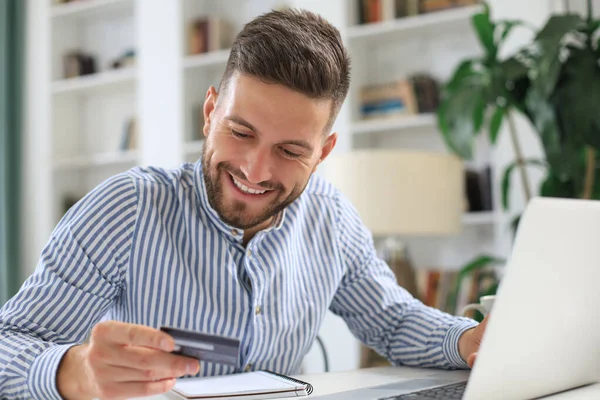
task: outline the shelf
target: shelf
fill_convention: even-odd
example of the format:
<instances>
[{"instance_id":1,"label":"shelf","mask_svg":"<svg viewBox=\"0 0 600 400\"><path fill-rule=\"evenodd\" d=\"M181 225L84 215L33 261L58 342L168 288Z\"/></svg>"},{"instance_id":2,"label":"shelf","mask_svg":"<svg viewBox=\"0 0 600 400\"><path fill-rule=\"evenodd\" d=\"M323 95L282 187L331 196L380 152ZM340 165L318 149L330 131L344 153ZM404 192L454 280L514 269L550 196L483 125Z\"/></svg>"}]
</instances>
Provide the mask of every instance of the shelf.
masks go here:
<instances>
[{"instance_id":1,"label":"shelf","mask_svg":"<svg viewBox=\"0 0 600 400\"><path fill-rule=\"evenodd\" d=\"M352 134L368 134L381 132L402 130L414 128L435 128L437 124L436 114L418 114L420 115L402 116L391 118L386 118L360 121L352 124L351 129Z\"/></svg>"},{"instance_id":2,"label":"shelf","mask_svg":"<svg viewBox=\"0 0 600 400\"><path fill-rule=\"evenodd\" d=\"M132 67L129 68L117 69L68 79L54 81L52 84L52 92L55 94L78 93L85 93L102 89L134 84L136 75L136 69Z\"/></svg>"},{"instance_id":3,"label":"shelf","mask_svg":"<svg viewBox=\"0 0 600 400\"><path fill-rule=\"evenodd\" d=\"M204 141L205 140L195 140L193 141L189 141L184 144L184 153L187 155L192 155L201 154Z\"/></svg>"},{"instance_id":4,"label":"shelf","mask_svg":"<svg viewBox=\"0 0 600 400\"><path fill-rule=\"evenodd\" d=\"M63 4L53 5L51 9L51 18L64 18L68 17L72 18L89 17L94 17L104 13L115 12L120 12L124 10L133 10L134 4L134 0L81 0Z\"/></svg>"},{"instance_id":5,"label":"shelf","mask_svg":"<svg viewBox=\"0 0 600 400\"><path fill-rule=\"evenodd\" d=\"M134 150L129 151L106 153L102 153L90 155L78 156L67 158L62 158L54 161L53 166L55 170L64 170L80 168L85 168L109 166L121 166L134 165L138 163L138 152Z\"/></svg>"},{"instance_id":6,"label":"shelf","mask_svg":"<svg viewBox=\"0 0 600 400\"><path fill-rule=\"evenodd\" d=\"M470 226L479 225L492 225L496 223L496 218L494 212L490 211L483 211L479 212L469 212L464 214L462 218L463 225L472 225Z\"/></svg>"},{"instance_id":7,"label":"shelf","mask_svg":"<svg viewBox=\"0 0 600 400\"><path fill-rule=\"evenodd\" d=\"M381 22L353 26L348 29L347 36L350 39L364 39L375 38L382 35L399 32L417 30L432 27L439 27L440 24L444 24L460 22L465 22L471 18L471 16L482 9L478 4L473 6L467 6L446 10Z\"/></svg>"},{"instance_id":8,"label":"shelf","mask_svg":"<svg viewBox=\"0 0 600 400\"><path fill-rule=\"evenodd\" d=\"M229 57L230 49L220 50L211 52L194 55L189 55L184 57L183 64L184 69L192 69L196 68L216 66L225 65Z\"/></svg>"}]
</instances>

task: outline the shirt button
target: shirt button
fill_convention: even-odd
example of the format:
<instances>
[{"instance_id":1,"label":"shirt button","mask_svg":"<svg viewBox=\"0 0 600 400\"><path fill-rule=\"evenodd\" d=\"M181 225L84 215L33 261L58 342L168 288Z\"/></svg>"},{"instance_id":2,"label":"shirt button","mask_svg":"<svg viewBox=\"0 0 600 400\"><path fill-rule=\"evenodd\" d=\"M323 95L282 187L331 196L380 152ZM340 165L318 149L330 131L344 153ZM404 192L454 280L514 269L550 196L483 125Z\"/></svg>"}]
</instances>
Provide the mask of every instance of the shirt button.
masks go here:
<instances>
[{"instance_id":1,"label":"shirt button","mask_svg":"<svg viewBox=\"0 0 600 400\"><path fill-rule=\"evenodd\" d=\"M245 370L244 368L245 372L249 372L252 368L252 364L248 364L245 368Z\"/></svg>"},{"instance_id":2,"label":"shirt button","mask_svg":"<svg viewBox=\"0 0 600 400\"><path fill-rule=\"evenodd\" d=\"M262 312L262 310L260 306L256 306L255 309L255 313L256 315L260 315Z\"/></svg>"},{"instance_id":3,"label":"shirt button","mask_svg":"<svg viewBox=\"0 0 600 400\"><path fill-rule=\"evenodd\" d=\"M231 233L232 233L233 236L237 236L239 232L238 231L237 229L232 229Z\"/></svg>"},{"instance_id":4,"label":"shirt button","mask_svg":"<svg viewBox=\"0 0 600 400\"><path fill-rule=\"evenodd\" d=\"M249 257L253 256L252 255L252 251L249 249L248 248L247 255Z\"/></svg>"}]
</instances>

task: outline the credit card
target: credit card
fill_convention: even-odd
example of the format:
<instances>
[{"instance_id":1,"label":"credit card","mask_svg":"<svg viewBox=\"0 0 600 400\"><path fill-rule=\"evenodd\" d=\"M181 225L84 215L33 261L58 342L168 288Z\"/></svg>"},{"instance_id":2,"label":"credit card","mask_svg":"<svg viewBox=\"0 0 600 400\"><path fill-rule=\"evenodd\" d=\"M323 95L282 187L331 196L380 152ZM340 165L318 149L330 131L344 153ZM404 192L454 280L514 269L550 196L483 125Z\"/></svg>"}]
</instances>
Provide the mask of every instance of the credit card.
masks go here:
<instances>
[{"instance_id":1,"label":"credit card","mask_svg":"<svg viewBox=\"0 0 600 400\"><path fill-rule=\"evenodd\" d=\"M160 327L162 331L172 336L175 343L175 349L173 353L195 358L201 361L229 365L234 367L238 367L238 358L240 347L240 340L223 336L205 334L183 329L170 327Z\"/></svg>"}]
</instances>

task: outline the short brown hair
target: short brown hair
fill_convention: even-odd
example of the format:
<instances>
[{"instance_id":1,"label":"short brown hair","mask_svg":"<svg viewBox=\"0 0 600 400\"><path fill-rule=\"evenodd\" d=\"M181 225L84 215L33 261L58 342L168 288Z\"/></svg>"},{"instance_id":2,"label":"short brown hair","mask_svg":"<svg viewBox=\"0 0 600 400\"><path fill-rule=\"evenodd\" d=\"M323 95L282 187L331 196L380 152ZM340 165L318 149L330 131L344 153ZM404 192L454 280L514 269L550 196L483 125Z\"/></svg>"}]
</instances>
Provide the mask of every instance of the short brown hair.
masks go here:
<instances>
[{"instance_id":1,"label":"short brown hair","mask_svg":"<svg viewBox=\"0 0 600 400\"><path fill-rule=\"evenodd\" d=\"M332 99L332 111L328 127L332 124L348 92L350 81L350 59L341 39L339 31L321 16L305 10L287 9L282 11L272 11L261 15L245 25L234 41L224 74L219 85L219 92L226 91L229 80L235 71L256 77L268 83L280 84L315 99Z\"/></svg>"}]
</instances>

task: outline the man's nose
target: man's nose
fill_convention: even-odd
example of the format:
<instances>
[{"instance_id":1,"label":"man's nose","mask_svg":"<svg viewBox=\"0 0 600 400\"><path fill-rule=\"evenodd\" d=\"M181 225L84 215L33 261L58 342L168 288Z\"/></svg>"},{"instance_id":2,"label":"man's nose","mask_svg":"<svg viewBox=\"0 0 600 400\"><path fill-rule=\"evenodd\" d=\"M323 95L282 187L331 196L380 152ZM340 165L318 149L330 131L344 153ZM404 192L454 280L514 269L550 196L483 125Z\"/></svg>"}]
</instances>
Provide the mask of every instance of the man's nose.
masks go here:
<instances>
[{"instance_id":1,"label":"man's nose","mask_svg":"<svg viewBox=\"0 0 600 400\"><path fill-rule=\"evenodd\" d=\"M257 184L261 182L269 181L272 177L271 168L271 157L270 152L264 149L256 148L248 152L244 165L241 166L241 170L245 175L247 180L251 183Z\"/></svg>"}]
</instances>

